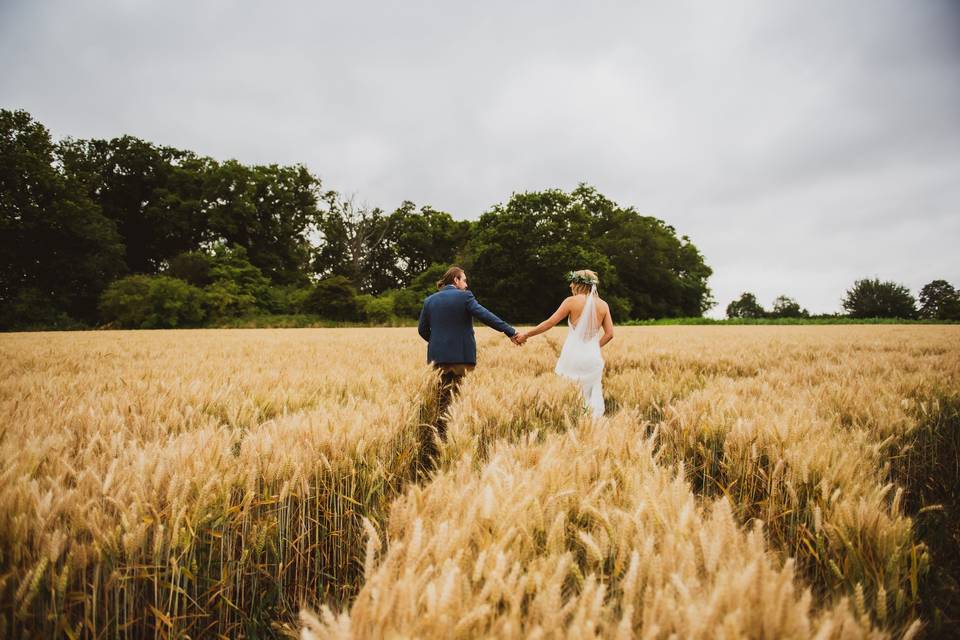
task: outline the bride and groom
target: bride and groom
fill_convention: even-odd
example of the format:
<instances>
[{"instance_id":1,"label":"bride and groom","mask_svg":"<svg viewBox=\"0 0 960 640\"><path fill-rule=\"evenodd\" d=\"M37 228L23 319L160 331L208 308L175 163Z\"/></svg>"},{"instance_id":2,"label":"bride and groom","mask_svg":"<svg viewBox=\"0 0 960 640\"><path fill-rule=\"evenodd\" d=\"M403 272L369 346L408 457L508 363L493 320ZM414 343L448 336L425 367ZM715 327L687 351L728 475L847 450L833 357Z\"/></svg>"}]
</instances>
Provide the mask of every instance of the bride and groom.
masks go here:
<instances>
[{"instance_id":1,"label":"bride and groom","mask_svg":"<svg viewBox=\"0 0 960 640\"><path fill-rule=\"evenodd\" d=\"M454 266L448 269L437 285L438 291L425 299L419 318L418 333L428 343L427 360L440 370L441 381L438 400L438 433L444 440L446 432L445 412L464 375L476 367L476 346L472 319L476 318L490 327L507 335L516 345L521 346L530 338L548 330L566 318L570 328L555 368L556 373L579 384L586 407L595 418L604 414L604 404L601 381L604 364L600 349L613 338L613 324L608 304L597 296L598 276L591 270L580 270L567 274L571 293L551 316L529 331L521 333L478 303L468 286L467 276L463 269Z\"/></svg>"}]
</instances>

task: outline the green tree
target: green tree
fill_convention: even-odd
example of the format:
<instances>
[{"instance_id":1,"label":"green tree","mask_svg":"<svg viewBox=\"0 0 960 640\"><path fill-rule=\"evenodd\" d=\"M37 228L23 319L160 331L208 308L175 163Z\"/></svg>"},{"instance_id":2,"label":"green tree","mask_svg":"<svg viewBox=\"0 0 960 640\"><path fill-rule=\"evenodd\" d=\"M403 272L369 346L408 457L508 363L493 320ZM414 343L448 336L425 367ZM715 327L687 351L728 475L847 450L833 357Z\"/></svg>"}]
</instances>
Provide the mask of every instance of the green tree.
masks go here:
<instances>
[{"instance_id":1,"label":"green tree","mask_svg":"<svg viewBox=\"0 0 960 640\"><path fill-rule=\"evenodd\" d=\"M394 316L394 298L388 292L379 296L372 296L365 294L359 298L364 298L362 305L362 314L365 320L372 323L383 324L389 322Z\"/></svg>"},{"instance_id":2,"label":"green tree","mask_svg":"<svg viewBox=\"0 0 960 640\"><path fill-rule=\"evenodd\" d=\"M87 195L82 184L57 169L57 151L47 129L24 111L0 110L0 327L11 328L47 323L70 324L72 318L91 323L96 321L98 300L103 290L123 269L123 244L115 226Z\"/></svg>"},{"instance_id":3,"label":"green tree","mask_svg":"<svg viewBox=\"0 0 960 640\"><path fill-rule=\"evenodd\" d=\"M418 318L424 301L426 297L437 291L436 282L439 281L450 265L445 263L434 263L426 269L414 276L408 286L397 291L394 295L394 311L399 317Z\"/></svg>"},{"instance_id":4,"label":"green tree","mask_svg":"<svg viewBox=\"0 0 960 640\"><path fill-rule=\"evenodd\" d=\"M248 258L246 249L239 245L228 245L220 243L213 246L210 262L209 278L213 281L205 289L210 316L220 318L241 316L269 309L270 303L270 281Z\"/></svg>"},{"instance_id":5,"label":"green tree","mask_svg":"<svg viewBox=\"0 0 960 640\"><path fill-rule=\"evenodd\" d=\"M474 229L469 243L464 267L468 272L472 288L481 302L491 306L494 313L503 314L509 322L538 321L550 315L568 293L567 272L590 267L601 277L601 287L615 287L617 282L616 274L607 257L598 250L591 236L593 221L589 212L571 196L559 190L546 191L515 194L506 205L497 205L481 216Z\"/></svg>"},{"instance_id":6,"label":"green tree","mask_svg":"<svg viewBox=\"0 0 960 640\"><path fill-rule=\"evenodd\" d=\"M700 316L714 304L707 281L713 270L704 263L703 257L687 236L678 237L674 227L655 217L641 215L632 208L621 207L589 186L581 184L572 194L576 201L591 214L594 221L592 235L597 238L597 249L609 259L619 278L613 287L607 286L607 292L624 298L631 318L679 317Z\"/></svg>"},{"instance_id":7,"label":"green tree","mask_svg":"<svg viewBox=\"0 0 960 640\"><path fill-rule=\"evenodd\" d=\"M179 253L197 248L204 237L207 218L205 185L207 172L214 161L197 157L191 152L156 145L132 136L125 136L109 140L64 140L58 149L66 175L83 185L88 197L99 205L106 217L113 221L123 239L127 271L137 273L158 273L167 259Z\"/></svg>"},{"instance_id":8,"label":"green tree","mask_svg":"<svg viewBox=\"0 0 960 640\"><path fill-rule=\"evenodd\" d=\"M88 195L101 206L106 216L115 221L126 245L126 264L131 272L156 273L162 270L170 258L218 242L241 245L247 250L249 259L275 283L307 283L305 266L309 256L309 225L315 213L319 181L302 166L247 166L233 160L222 163L189 152L157 145L129 136L106 140L66 140L60 146L65 171L85 185Z\"/></svg>"},{"instance_id":9,"label":"green tree","mask_svg":"<svg viewBox=\"0 0 960 640\"><path fill-rule=\"evenodd\" d=\"M903 285L890 281L881 282L878 278L857 280L851 289L847 290L841 305L851 318L915 318L917 314L916 307L916 301L908 289Z\"/></svg>"},{"instance_id":10,"label":"green tree","mask_svg":"<svg viewBox=\"0 0 960 640\"><path fill-rule=\"evenodd\" d=\"M313 254L312 271L319 276L344 275L362 292L376 294L408 286L414 276L423 271L432 263L449 263L459 256L470 234L471 224L465 221L457 222L447 213L425 206L418 208L411 201L405 201L393 213L386 215L381 209L355 205L354 200L329 190L322 198L323 206L315 218L315 235L321 239Z\"/></svg>"},{"instance_id":11,"label":"green tree","mask_svg":"<svg viewBox=\"0 0 960 640\"><path fill-rule=\"evenodd\" d=\"M312 285L305 285L288 284L284 285L271 285L266 295L266 308L269 312L279 314L295 314L304 312L306 301L313 289Z\"/></svg>"},{"instance_id":12,"label":"green tree","mask_svg":"<svg viewBox=\"0 0 960 640\"><path fill-rule=\"evenodd\" d=\"M343 276L362 292L376 294L396 286L396 254L388 240L391 224L390 218L384 215L381 209L355 206L352 198L345 198L336 192L328 191L322 197L323 206L314 217L314 230L321 240L319 246L314 250L310 270L323 278L334 276Z\"/></svg>"},{"instance_id":13,"label":"green tree","mask_svg":"<svg viewBox=\"0 0 960 640\"><path fill-rule=\"evenodd\" d=\"M925 318L947 320L960 320L960 293L948 282L944 280L935 280L923 286L919 294L920 307L919 312L920 316Z\"/></svg>"},{"instance_id":14,"label":"green tree","mask_svg":"<svg viewBox=\"0 0 960 640\"><path fill-rule=\"evenodd\" d=\"M473 227L465 253L465 267L469 271L473 289L481 299L494 299L498 308L508 309L513 319L521 321L538 321L553 311L567 292L566 275L570 270L588 268L599 272L601 295L609 302L615 319L699 315L713 304L705 281L712 271L704 264L698 250L685 238L677 238L674 229L655 218L640 215L630 208L622 208L587 185L581 185L570 194L557 190L515 194L506 205L498 205L485 213Z\"/></svg>"},{"instance_id":15,"label":"green tree","mask_svg":"<svg viewBox=\"0 0 960 640\"><path fill-rule=\"evenodd\" d=\"M214 262L211 255L203 251L192 251L179 254L170 259L165 274L185 281L195 286L203 287L213 283L212 267Z\"/></svg>"},{"instance_id":16,"label":"green tree","mask_svg":"<svg viewBox=\"0 0 960 640\"><path fill-rule=\"evenodd\" d=\"M731 302L726 309L726 314L728 318L762 318L767 315L766 311L757 301L756 296L752 293L744 292L739 299Z\"/></svg>"},{"instance_id":17,"label":"green tree","mask_svg":"<svg viewBox=\"0 0 960 640\"><path fill-rule=\"evenodd\" d=\"M317 205L320 181L303 166L246 166L232 160L214 167L209 183L209 234L211 239L244 247L251 263L259 268L273 282L283 284L307 284L306 273L311 251L309 235L317 215Z\"/></svg>"},{"instance_id":18,"label":"green tree","mask_svg":"<svg viewBox=\"0 0 960 640\"><path fill-rule=\"evenodd\" d=\"M256 297L243 289L236 282L228 280L218 280L204 288L204 304L210 319L220 319L246 316L258 312L258 301Z\"/></svg>"},{"instance_id":19,"label":"green tree","mask_svg":"<svg viewBox=\"0 0 960 640\"><path fill-rule=\"evenodd\" d=\"M357 291L349 279L344 276L338 275L319 280L305 301L306 310L332 320L357 320L360 314Z\"/></svg>"},{"instance_id":20,"label":"green tree","mask_svg":"<svg viewBox=\"0 0 960 640\"><path fill-rule=\"evenodd\" d=\"M457 262L470 236L471 223L467 221L455 221L450 214L436 210L428 206L422 206L418 211L412 202L406 201L388 217L388 233L385 240L391 248L394 259L394 286L407 287L414 277L428 269L432 264L449 264Z\"/></svg>"},{"instance_id":21,"label":"green tree","mask_svg":"<svg viewBox=\"0 0 960 640\"><path fill-rule=\"evenodd\" d=\"M809 317L808 311L802 308L797 301L785 295L781 295L774 300L772 309L768 316L775 318L794 318Z\"/></svg>"},{"instance_id":22,"label":"green tree","mask_svg":"<svg viewBox=\"0 0 960 640\"><path fill-rule=\"evenodd\" d=\"M196 325L204 319L204 293L198 288L176 278L137 274L115 281L104 291L100 303L100 311L103 319L123 327L149 329Z\"/></svg>"}]
</instances>

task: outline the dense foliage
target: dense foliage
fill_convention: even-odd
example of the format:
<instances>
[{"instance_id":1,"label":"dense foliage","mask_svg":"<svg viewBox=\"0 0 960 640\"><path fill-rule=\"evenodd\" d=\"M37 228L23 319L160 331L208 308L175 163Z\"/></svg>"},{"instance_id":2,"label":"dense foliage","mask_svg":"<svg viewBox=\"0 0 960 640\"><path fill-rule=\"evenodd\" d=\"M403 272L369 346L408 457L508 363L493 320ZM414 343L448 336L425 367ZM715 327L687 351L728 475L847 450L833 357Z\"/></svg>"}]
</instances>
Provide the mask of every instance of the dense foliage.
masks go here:
<instances>
[{"instance_id":1,"label":"dense foliage","mask_svg":"<svg viewBox=\"0 0 960 640\"><path fill-rule=\"evenodd\" d=\"M554 311L567 285L565 275L569 270L588 268L599 273L602 294L609 302L616 319L664 317L698 316L713 305L706 282L712 272L688 237L677 238L674 228L655 218L640 215L634 209L621 207L585 184L568 194L558 190L515 194L506 205L497 205L480 217L468 244L465 265L472 275L472 287L481 299L493 299L520 321L540 320Z\"/></svg>"},{"instance_id":2,"label":"dense foliage","mask_svg":"<svg viewBox=\"0 0 960 640\"><path fill-rule=\"evenodd\" d=\"M951 284L944 280L934 280L923 287L919 294L919 300L920 306L919 313L921 317L942 320L960 320L960 294Z\"/></svg>"},{"instance_id":3,"label":"dense foliage","mask_svg":"<svg viewBox=\"0 0 960 640\"><path fill-rule=\"evenodd\" d=\"M127 135L109 140L52 140L48 130L24 111L0 110L0 328L41 328L109 324L128 327L185 326L258 315L312 313L334 320L385 323L396 317L415 318L442 271L455 262L468 267L477 295L513 321L536 320L551 312L566 291L564 273L587 267L600 273L602 290L618 320L699 315L713 304L706 283L711 271L694 245L662 221L618 205L584 184L569 194L556 190L513 195L507 204L494 206L476 222L456 220L451 214L405 200L392 212L359 204L335 191L322 189L320 180L303 166L245 165L233 159L223 162Z\"/></svg>"},{"instance_id":4,"label":"dense foliage","mask_svg":"<svg viewBox=\"0 0 960 640\"><path fill-rule=\"evenodd\" d=\"M7 327L19 324L68 325L75 321L96 321L98 298L108 284L124 271L124 240L115 221L109 218L98 201L94 200L74 175L54 165L61 155L46 129L25 113L0 110L0 324Z\"/></svg>"},{"instance_id":5,"label":"dense foliage","mask_svg":"<svg viewBox=\"0 0 960 640\"><path fill-rule=\"evenodd\" d=\"M726 315L730 318L761 318L766 316L766 312L756 299L754 293L744 292L739 299L731 302L726 309Z\"/></svg>"},{"instance_id":6,"label":"dense foliage","mask_svg":"<svg viewBox=\"0 0 960 640\"><path fill-rule=\"evenodd\" d=\"M757 300L753 293L744 292L739 299L731 302L726 309L727 318L752 319L773 318L771 319L804 318L809 317L809 312L805 309L795 300L785 295L781 295L775 298L771 311L767 311Z\"/></svg>"},{"instance_id":7,"label":"dense foliage","mask_svg":"<svg viewBox=\"0 0 960 640\"><path fill-rule=\"evenodd\" d=\"M219 161L187 151L158 145L127 135L109 140L53 140L48 130L24 111L0 110L0 329L65 328L102 325L148 327L220 324L242 318L310 313L334 321L389 323L398 318L415 319L442 272L452 263L465 266L478 299L512 322L536 322L551 314L567 291L565 274L585 267L599 272L601 295L609 302L616 322L700 316L714 304L707 282L712 271L695 245L668 223L616 203L584 183L569 193L554 189L513 194L507 202L494 205L476 221L456 220L452 214L406 200L392 211L354 203L354 199L328 189L302 165L245 165L235 160ZM960 296L946 280L934 280L920 292L921 309L903 286L862 279L848 293L843 305L851 317L960 319ZM795 300L781 295L767 312L749 292L726 308L730 318L797 318L809 315Z\"/></svg>"},{"instance_id":8,"label":"dense foliage","mask_svg":"<svg viewBox=\"0 0 960 640\"><path fill-rule=\"evenodd\" d=\"M867 278L856 281L846 293L842 303L843 308L851 317L858 318L887 317L912 318L917 317L916 301L906 286L893 282Z\"/></svg>"}]
</instances>

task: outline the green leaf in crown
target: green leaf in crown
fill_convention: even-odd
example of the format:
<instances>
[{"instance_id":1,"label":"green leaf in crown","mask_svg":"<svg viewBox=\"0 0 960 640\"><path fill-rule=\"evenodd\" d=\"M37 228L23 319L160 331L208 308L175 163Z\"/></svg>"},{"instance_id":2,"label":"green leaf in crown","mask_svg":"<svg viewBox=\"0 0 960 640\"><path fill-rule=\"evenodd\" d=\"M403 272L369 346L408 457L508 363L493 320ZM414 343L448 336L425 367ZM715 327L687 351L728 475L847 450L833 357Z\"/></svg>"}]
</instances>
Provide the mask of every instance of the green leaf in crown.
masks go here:
<instances>
[{"instance_id":1,"label":"green leaf in crown","mask_svg":"<svg viewBox=\"0 0 960 640\"><path fill-rule=\"evenodd\" d=\"M593 285L598 284L598 280L592 279L588 276L581 275L572 271L567 274L567 278L569 282L574 283L589 285Z\"/></svg>"}]
</instances>

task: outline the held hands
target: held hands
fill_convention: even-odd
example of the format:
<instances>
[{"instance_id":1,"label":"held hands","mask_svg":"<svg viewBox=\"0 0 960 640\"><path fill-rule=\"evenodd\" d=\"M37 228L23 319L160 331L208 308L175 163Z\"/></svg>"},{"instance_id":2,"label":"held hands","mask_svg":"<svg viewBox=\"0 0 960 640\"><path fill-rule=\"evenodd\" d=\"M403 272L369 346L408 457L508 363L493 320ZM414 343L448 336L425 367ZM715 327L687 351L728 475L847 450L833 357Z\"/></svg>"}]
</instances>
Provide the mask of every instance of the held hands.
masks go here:
<instances>
[{"instance_id":1,"label":"held hands","mask_svg":"<svg viewBox=\"0 0 960 640\"><path fill-rule=\"evenodd\" d=\"M527 338L526 334L523 334L518 332L510 338L513 343L518 346L522 346L526 342Z\"/></svg>"}]
</instances>

